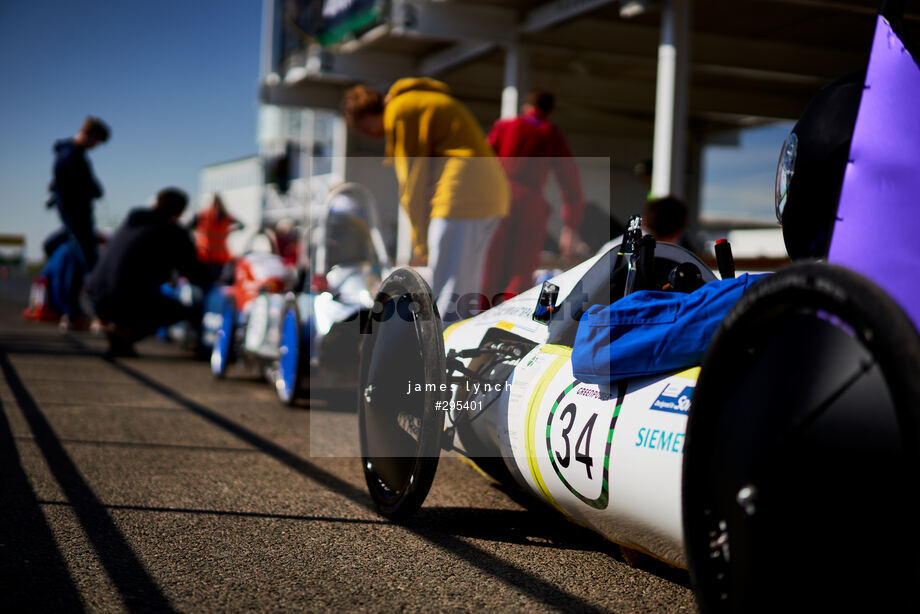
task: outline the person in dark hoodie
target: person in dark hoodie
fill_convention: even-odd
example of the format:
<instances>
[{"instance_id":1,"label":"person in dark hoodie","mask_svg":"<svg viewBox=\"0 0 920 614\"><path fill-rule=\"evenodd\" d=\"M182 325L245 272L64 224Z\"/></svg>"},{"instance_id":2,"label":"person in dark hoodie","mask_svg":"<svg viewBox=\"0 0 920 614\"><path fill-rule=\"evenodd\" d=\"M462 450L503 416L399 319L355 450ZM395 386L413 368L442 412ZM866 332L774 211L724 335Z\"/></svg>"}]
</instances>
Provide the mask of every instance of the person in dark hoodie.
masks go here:
<instances>
[{"instance_id":1,"label":"person in dark hoodie","mask_svg":"<svg viewBox=\"0 0 920 614\"><path fill-rule=\"evenodd\" d=\"M108 141L110 134L110 128L99 118L88 116L74 138L58 140L54 146L55 159L53 167L53 180L51 185L52 197L49 202L57 207L62 222L69 235L79 245L84 261L86 271L92 270L97 260L96 238L93 214L93 200L103 196L103 189L94 175L86 152L100 143Z\"/></svg>"},{"instance_id":2,"label":"person in dark hoodie","mask_svg":"<svg viewBox=\"0 0 920 614\"><path fill-rule=\"evenodd\" d=\"M86 284L87 293L94 304L97 316L108 323L106 331L109 342L109 356L135 355L134 342L155 332L159 327L201 316L192 309L162 294L160 290L161 285L171 280L175 271L184 276L193 284L207 286L211 281L207 268L197 260L195 248L186 230L177 223L186 206L189 197L177 188L167 188L160 191L152 208L134 208L111 239Z\"/></svg>"}]
</instances>

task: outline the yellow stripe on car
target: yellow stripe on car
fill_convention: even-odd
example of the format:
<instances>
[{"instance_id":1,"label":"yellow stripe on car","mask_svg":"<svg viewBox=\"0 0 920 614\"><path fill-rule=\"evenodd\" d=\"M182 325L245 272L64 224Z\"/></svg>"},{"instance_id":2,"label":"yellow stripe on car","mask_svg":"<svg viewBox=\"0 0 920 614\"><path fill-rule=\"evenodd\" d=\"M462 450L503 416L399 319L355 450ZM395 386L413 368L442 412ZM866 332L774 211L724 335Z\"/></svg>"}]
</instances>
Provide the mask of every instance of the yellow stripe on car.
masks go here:
<instances>
[{"instance_id":1,"label":"yellow stripe on car","mask_svg":"<svg viewBox=\"0 0 920 614\"><path fill-rule=\"evenodd\" d=\"M535 441L536 421L539 406L547 388L564 363L570 359L572 348L556 345L546 345L540 349L540 353L556 355L556 357L539 379L531 395L528 403L525 421L525 451L529 468L534 481L546 500L560 511L566 513L554 499L550 493L541 475L538 464Z\"/></svg>"}]
</instances>

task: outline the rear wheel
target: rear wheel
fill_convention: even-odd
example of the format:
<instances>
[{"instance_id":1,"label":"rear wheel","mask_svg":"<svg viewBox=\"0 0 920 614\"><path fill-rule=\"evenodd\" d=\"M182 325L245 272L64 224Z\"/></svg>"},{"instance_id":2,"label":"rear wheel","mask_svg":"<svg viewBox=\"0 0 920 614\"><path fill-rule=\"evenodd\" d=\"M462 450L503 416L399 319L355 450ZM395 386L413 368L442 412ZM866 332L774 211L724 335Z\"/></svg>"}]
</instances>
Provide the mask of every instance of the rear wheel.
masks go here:
<instances>
[{"instance_id":1,"label":"rear wheel","mask_svg":"<svg viewBox=\"0 0 920 614\"><path fill-rule=\"evenodd\" d=\"M848 270L820 263L792 266L755 285L723 322L704 360L688 419L683 481L683 514L689 567L702 611L730 612L857 609L900 603L920 576L916 554L920 539L916 523L919 434L917 400L920 396L920 340L911 322L887 294L869 281Z\"/></svg>"},{"instance_id":2,"label":"rear wheel","mask_svg":"<svg viewBox=\"0 0 920 614\"><path fill-rule=\"evenodd\" d=\"M394 519L405 518L418 509L429 491L438 464L444 420L443 404L447 399L446 366L441 323L428 286L413 269L399 269L384 281L377 297L374 317L368 320L362 345L358 393L360 440L364 473L371 496L381 514Z\"/></svg>"},{"instance_id":3,"label":"rear wheel","mask_svg":"<svg viewBox=\"0 0 920 614\"><path fill-rule=\"evenodd\" d=\"M232 296L227 296L224 300L222 311L222 321L215 337L211 353L210 362L212 374L217 378L223 378L229 365L234 359L234 338L236 327L236 309L234 300Z\"/></svg>"},{"instance_id":4,"label":"rear wheel","mask_svg":"<svg viewBox=\"0 0 920 614\"><path fill-rule=\"evenodd\" d=\"M298 397L302 370L302 366L309 357L304 355L308 349L302 346L306 340L303 337L303 326L296 300L291 298L286 300L281 320L280 341L277 378L275 384L276 390L279 400L286 405L293 405Z\"/></svg>"}]
</instances>

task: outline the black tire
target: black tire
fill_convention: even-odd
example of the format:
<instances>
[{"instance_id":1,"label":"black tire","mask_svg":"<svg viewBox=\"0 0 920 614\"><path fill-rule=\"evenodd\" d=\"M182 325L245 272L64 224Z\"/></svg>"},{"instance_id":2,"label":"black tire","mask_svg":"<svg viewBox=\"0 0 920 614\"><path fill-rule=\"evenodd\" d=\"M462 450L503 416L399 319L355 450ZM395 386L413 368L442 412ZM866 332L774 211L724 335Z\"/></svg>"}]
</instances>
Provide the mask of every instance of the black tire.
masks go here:
<instances>
[{"instance_id":1,"label":"black tire","mask_svg":"<svg viewBox=\"0 0 920 614\"><path fill-rule=\"evenodd\" d=\"M683 521L689 569L702 612L859 611L903 603L920 575L916 553L920 538L916 522L920 437L917 402L920 397L920 339L914 326L894 301L872 282L848 270L827 264L793 265L756 284L724 320L705 357L688 418L683 474Z\"/></svg>"},{"instance_id":2,"label":"black tire","mask_svg":"<svg viewBox=\"0 0 920 614\"><path fill-rule=\"evenodd\" d=\"M441 322L428 285L413 269L398 269L382 283L376 300L377 316L366 320L361 350L358 395L360 442L364 472L370 494L380 514L395 520L405 519L421 506L433 481L439 458L445 414L436 405L447 400L446 367ZM410 382L435 386L415 394L406 394Z\"/></svg>"}]
</instances>

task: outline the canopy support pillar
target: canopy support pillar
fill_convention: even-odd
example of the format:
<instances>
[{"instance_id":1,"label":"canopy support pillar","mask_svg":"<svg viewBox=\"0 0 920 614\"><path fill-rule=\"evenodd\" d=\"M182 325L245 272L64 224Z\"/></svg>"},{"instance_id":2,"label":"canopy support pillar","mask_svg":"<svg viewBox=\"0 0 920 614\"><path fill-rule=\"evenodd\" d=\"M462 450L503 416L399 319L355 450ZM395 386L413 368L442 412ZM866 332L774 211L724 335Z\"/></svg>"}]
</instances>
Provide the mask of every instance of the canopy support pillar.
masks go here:
<instances>
[{"instance_id":1,"label":"canopy support pillar","mask_svg":"<svg viewBox=\"0 0 920 614\"><path fill-rule=\"evenodd\" d=\"M689 77L690 0L663 0L657 74L655 120L653 148L652 196L659 197L671 194L681 198L685 197L686 166L687 112Z\"/></svg>"}]
</instances>

